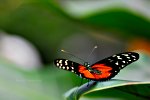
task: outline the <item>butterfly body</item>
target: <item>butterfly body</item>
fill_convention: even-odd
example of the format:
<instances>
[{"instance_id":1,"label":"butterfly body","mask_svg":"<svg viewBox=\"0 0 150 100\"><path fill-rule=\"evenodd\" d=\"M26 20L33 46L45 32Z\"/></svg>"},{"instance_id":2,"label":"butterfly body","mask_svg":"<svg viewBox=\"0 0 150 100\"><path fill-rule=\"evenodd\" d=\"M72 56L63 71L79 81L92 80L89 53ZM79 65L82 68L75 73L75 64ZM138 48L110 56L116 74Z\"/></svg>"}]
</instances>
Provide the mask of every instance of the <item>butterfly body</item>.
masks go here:
<instances>
[{"instance_id":1,"label":"butterfly body","mask_svg":"<svg viewBox=\"0 0 150 100\"><path fill-rule=\"evenodd\" d=\"M126 53L122 53L114 55L99 61L91 65L87 62L86 61L83 65L66 59L56 59L54 62L54 63L58 68L66 70L73 72L78 75L82 77L83 78L90 79L88 80L100 81L104 81L108 80L112 78L119 73L121 69L122 69L126 66L139 59L139 54L134 52L124 52Z\"/></svg>"}]
</instances>

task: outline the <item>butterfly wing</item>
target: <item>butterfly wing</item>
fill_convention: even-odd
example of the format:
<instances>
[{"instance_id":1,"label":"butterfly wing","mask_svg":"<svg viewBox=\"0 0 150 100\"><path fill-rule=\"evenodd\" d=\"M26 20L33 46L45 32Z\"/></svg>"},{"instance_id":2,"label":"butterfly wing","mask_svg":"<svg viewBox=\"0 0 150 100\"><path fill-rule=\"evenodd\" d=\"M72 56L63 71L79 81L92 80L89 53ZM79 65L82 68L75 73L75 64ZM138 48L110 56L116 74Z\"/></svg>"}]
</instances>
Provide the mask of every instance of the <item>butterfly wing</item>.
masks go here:
<instances>
[{"instance_id":1,"label":"butterfly wing","mask_svg":"<svg viewBox=\"0 0 150 100\"><path fill-rule=\"evenodd\" d=\"M88 79L94 80L97 81L103 81L111 79L113 77L118 74L121 69L135 61L139 59L139 54L134 52L124 52L126 53L122 53L111 56L95 63L96 64L91 65L91 68L94 70L96 70L100 72L101 73L88 73L82 70L83 71L79 71L82 75L84 77Z\"/></svg>"},{"instance_id":2,"label":"butterfly wing","mask_svg":"<svg viewBox=\"0 0 150 100\"><path fill-rule=\"evenodd\" d=\"M86 70L86 67L78 63L65 59L56 59L55 61L54 59L54 64L59 68L65 70L73 72L78 75L82 77L78 70L79 70L79 67L85 68Z\"/></svg>"}]
</instances>

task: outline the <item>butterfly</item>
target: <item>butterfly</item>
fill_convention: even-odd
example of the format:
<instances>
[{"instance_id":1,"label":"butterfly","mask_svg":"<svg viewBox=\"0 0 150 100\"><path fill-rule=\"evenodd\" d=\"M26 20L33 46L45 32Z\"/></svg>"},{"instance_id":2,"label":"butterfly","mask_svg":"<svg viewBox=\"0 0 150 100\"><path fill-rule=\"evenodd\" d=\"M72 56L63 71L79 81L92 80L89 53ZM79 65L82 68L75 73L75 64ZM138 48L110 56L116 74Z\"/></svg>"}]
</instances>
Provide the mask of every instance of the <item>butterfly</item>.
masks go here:
<instances>
[{"instance_id":1,"label":"butterfly","mask_svg":"<svg viewBox=\"0 0 150 100\"><path fill-rule=\"evenodd\" d=\"M65 70L70 71L78 75L83 78L85 78L89 80L100 81L104 81L108 80L112 78L119 73L121 69L122 69L128 65L138 60L139 58L139 54L135 52L123 52L125 53L121 53L114 55L111 56L101 60L91 65L87 62L86 61L83 65L66 59L58 59L54 60L54 64L59 68Z\"/></svg>"}]
</instances>

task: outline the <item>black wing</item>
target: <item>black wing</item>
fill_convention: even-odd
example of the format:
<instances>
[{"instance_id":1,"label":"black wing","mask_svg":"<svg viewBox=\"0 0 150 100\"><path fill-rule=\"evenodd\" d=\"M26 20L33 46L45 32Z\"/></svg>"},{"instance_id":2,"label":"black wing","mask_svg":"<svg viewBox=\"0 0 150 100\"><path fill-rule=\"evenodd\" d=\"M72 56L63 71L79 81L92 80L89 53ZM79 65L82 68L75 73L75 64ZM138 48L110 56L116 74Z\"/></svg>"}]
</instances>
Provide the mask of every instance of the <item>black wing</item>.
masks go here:
<instances>
[{"instance_id":1,"label":"black wing","mask_svg":"<svg viewBox=\"0 0 150 100\"><path fill-rule=\"evenodd\" d=\"M54 63L58 68L69 71L76 73L77 75L81 74L78 72L78 67L80 66L84 66L80 64L66 59L57 59L53 61L55 62Z\"/></svg>"},{"instance_id":2,"label":"black wing","mask_svg":"<svg viewBox=\"0 0 150 100\"><path fill-rule=\"evenodd\" d=\"M108 67L111 67L112 69L113 70L109 71L110 72L110 76L108 78L104 79L101 79L103 80L101 81L110 79L119 73L119 71L128 65L138 60L139 58L139 54L135 52L123 52L125 53L120 53L109 57L95 63L96 64L91 65L91 68L92 66L94 70L94 66L98 65L99 64L103 64ZM102 72L101 70L103 70L103 68L99 70Z\"/></svg>"},{"instance_id":3,"label":"black wing","mask_svg":"<svg viewBox=\"0 0 150 100\"><path fill-rule=\"evenodd\" d=\"M123 52L125 53L120 53L109 57L99 61L94 64L104 64L113 68L121 69L130 64L138 60L139 58L139 54L135 52ZM93 63L92 67L94 65Z\"/></svg>"}]
</instances>

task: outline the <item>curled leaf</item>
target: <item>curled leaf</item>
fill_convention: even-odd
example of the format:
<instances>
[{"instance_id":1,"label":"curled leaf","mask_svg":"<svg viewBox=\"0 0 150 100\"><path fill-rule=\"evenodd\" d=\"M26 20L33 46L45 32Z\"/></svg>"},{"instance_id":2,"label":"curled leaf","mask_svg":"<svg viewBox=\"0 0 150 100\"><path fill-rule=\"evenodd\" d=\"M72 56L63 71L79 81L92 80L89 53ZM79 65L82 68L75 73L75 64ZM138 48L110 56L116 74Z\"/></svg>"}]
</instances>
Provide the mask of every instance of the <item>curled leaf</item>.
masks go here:
<instances>
[{"instance_id":1,"label":"curled leaf","mask_svg":"<svg viewBox=\"0 0 150 100\"><path fill-rule=\"evenodd\" d=\"M92 100L98 98L108 98L125 99L133 99L140 100L149 99L150 97L150 82L138 82L134 81L122 80L112 79L112 80L104 82L98 82L92 81L83 85L79 87L76 87L72 89L65 94L65 98L68 100L79 100L79 98L92 98Z\"/></svg>"}]
</instances>

